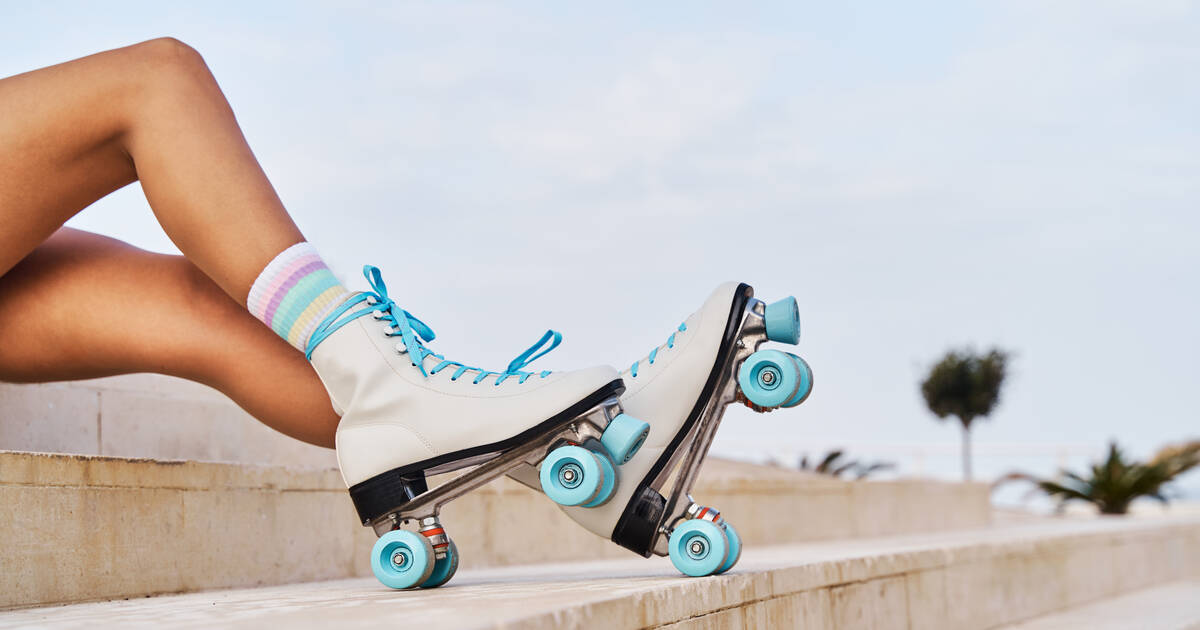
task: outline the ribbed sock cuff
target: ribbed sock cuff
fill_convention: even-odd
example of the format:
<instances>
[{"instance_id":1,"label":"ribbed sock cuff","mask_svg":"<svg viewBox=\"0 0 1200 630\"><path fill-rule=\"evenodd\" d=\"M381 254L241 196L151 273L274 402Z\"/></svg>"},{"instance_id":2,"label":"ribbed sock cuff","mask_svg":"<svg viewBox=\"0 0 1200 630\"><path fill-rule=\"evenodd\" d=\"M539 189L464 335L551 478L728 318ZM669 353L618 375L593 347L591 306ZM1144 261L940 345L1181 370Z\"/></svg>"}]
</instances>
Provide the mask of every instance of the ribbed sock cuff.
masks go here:
<instances>
[{"instance_id":1,"label":"ribbed sock cuff","mask_svg":"<svg viewBox=\"0 0 1200 630\"><path fill-rule=\"evenodd\" d=\"M300 242L286 249L275 257L263 270L253 284L247 299L247 307L250 313L299 350L304 351L310 336L318 323L353 293L341 285L310 243Z\"/></svg>"}]
</instances>

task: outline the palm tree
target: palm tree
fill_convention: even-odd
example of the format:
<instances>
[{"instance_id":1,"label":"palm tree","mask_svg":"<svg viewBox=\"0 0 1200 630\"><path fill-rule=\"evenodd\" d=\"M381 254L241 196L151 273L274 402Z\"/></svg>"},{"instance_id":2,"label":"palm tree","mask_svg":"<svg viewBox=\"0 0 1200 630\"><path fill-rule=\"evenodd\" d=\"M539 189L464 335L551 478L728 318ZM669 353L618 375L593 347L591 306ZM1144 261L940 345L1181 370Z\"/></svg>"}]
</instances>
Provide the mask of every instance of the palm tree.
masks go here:
<instances>
[{"instance_id":1,"label":"palm tree","mask_svg":"<svg viewBox=\"0 0 1200 630\"><path fill-rule=\"evenodd\" d=\"M968 481L972 478L970 439L971 424L976 418L988 416L999 401L1001 388L1006 374L1006 366L1009 356L1007 352L994 348L982 356L970 350L948 352L931 370L921 386L921 390L928 407L940 420L950 416L956 416L962 425L962 454L964 479Z\"/></svg>"},{"instance_id":2,"label":"palm tree","mask_svg":"<svg viewBox=\"0 0 1200 630\"><path fill-rule=\"evenodd\" d=\"M1069 501L1080 500L1093 503L1101 514L1125 514L1134 499L1145 496L1166 503L1169 499L1166 484L1191 469L1200 466L1200 442L1164 448L1148 463L1128 461L1115 443L1111 443L1107 458L1099 464L1094 464L1087 477L1064 470L1058 480L1041 479L1025 473L1011 473L1001 478L996 484L1014 480L1029 481L1045 494L1058 499L1060 508Z\"/></svg>"}]
</instances>

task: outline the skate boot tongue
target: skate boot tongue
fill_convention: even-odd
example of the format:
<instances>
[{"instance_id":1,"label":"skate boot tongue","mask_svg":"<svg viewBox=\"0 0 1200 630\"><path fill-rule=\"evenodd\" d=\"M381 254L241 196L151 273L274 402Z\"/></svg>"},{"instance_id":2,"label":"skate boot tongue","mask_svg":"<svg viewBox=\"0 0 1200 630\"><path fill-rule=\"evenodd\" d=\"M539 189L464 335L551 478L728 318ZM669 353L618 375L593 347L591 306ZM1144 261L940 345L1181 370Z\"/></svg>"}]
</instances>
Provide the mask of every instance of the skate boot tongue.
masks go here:
<instances>
[{"instance_id":1,"label":"skate boot tongue","mask_svg":"<svg viewBox=\"0 0 1200 630\"><path fill-rule=\"evenodd\" d=\"M521 384L534 374L521 369L556 348L562 341L562 334L550 329L534 344L511 361L504 372L495 372L449 360L424 346L437 336L429 326L394 302L389 296L381 272L376 266L364 265L363 272L373 291L355 294L336 309L318 325L306 348L306 357L311 360L313 351L324 339L349 322L367 315L386 323L385 336L401 336L402 344L397 349L409 355L411 363L426 377L436 374L447 368L456 368L451 380L456 381L466 372L477 372L472 382L478 384L489 376L496 376L494 384L498 386L510 377L516 376ZM440 361L427 371L425 363L429 356ZM538 374L542 379L552 373L548 370ZM361 304L360 310L350 311Z\"/></svg>"}]
</instances>

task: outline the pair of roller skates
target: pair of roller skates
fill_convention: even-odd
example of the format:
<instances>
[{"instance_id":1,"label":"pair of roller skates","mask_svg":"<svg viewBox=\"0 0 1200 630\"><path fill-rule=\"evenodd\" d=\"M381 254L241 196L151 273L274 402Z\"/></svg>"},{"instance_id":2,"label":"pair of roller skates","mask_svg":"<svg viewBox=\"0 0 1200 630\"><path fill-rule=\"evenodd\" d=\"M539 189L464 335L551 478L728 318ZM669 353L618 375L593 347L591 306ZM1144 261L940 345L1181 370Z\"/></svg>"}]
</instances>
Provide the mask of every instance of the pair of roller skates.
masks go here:
<instances>
[{"instance_id":1,"label":"pair of roller skates","mask_svg":"<svg viewBox=\"0 0 1200 630\"><path fill-rule=\"evenodd\" d=\"M444 359L424 345L435 339L432 329L391 300L377 268L364 268L372 291L356 294L321 323L306 351L341 417L336 440L340 468L361 521L380 535L370 554L373 572L384 585L398 589L441 586L455 574L459 559L457 548L438 518L445 504L505 474L543 492L583 527L643 556L666 555L683 574L699 576L727 572L740 558L741 542L736 530L713 509L695 503L689 495L727 405L739 401L760 412L800 404L812 389L812 374L806 363L791 353L758 349L766 340L792 344L799 342L798 311L794 297L768 304L754 298L748 284L725 283L661 345L620 374L608 366L567 372L527 371L526 366L561 343L561 335L550 331L499 373ZM427 475L474 467L437 487L428 487Z\"/></svg>"}]
</instances>

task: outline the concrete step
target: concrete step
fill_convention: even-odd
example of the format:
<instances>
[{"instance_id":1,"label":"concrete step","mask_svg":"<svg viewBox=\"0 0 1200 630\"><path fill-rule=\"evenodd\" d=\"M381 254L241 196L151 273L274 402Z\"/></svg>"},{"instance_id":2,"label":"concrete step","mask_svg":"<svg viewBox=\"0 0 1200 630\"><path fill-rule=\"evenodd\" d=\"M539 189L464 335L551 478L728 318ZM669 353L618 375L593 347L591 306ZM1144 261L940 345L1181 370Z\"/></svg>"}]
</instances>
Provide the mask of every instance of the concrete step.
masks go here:
<instances>
[{"instance_id":1,"label":"concrete step","mask_svg":"<svg viewBox=\"0 0 1200 630\"><path fill-rule=\"evenodd\" d=\"M262 424L216 390L194 382L157 374L133 374L107 378L44 384L0 384L0 449L6 450L182 460L211 461L309 467L332 467L337 465L333 451L296 441Z\"/></svg>"},{"instance_id":2,"label":"concrete step","mask_svg":"<svg viewBox=\"0 0 1200 630\"><path fill-rule=\"evenodd\" d=\"M1200 578L1170 583L1137 591L1099 602L1040 617L1021 623L1005 626L1005 630L1074 630L1080 628L1092 630L1126 630L1134 627L1143 630L1200 630Z\"/></svg>"},{"instance_id":3,"label":"concrete step","mask_svg":"<svg viewBox=\"0 0 1200 630\"><path fill-rule=\"evenodd\" d=\"M365 628L399 627L462 628L851 628L944 630L993 628L1155 585L1200 578L1200 518L1193 517L1069 520L913 536L819 542L784 546L747 548L739 565L728 575L696 579L679 577L666 559L597 560L566 564L463 570L449 586L429 591L398 592L385 589L369 578L20 610L0 614L0 627L89 628L98 626L172 628L210 627Z\"/></svg>"},{"instance_id":4,"label":"concrete step","mask_svg":"<svg viewBox=\"0 0 1200 630\"><path fill-rule=\"evenodd\" d=\"M256 586L370 575L368 556L375 534L359 525L337 470L0 452L0 501L7 513L0 523L0 608L244 586ZM958 529L987 525L990 515L987 486L918 481L844 482L785 470L713 460L706 467L694 494L698 500L718 508L735 524L748 547L807 541ZM462 553L464 568L631 556L628 552L572 523L550 500L514 482L503 479L449 505L442 518Z\"/></svg>"}]
</instances>

